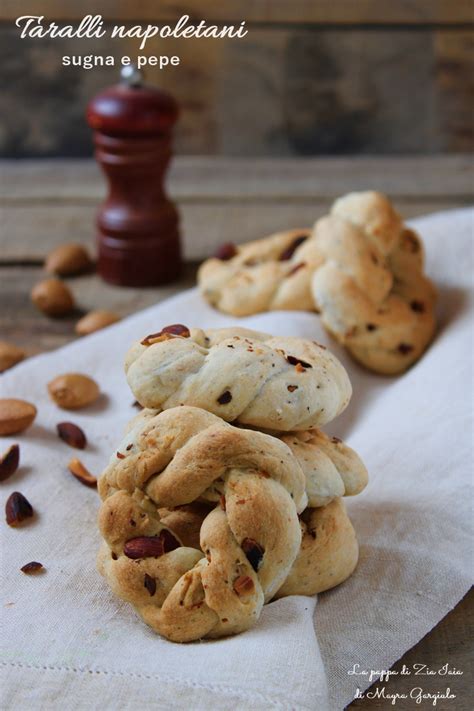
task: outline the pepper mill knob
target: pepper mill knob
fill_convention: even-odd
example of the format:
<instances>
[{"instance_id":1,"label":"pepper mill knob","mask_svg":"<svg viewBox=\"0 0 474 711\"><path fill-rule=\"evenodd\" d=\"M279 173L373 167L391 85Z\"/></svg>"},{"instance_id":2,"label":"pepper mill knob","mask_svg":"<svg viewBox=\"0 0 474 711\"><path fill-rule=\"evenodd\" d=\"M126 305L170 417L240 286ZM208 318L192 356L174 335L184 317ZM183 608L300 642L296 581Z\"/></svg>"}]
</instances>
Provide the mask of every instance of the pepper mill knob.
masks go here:
<instances>
[{"instance_id":1,"label":"pepper mill knob","mask_svg":"<svg viewBox=\"0 0 474 711\"><path fill-rule=\"evenodd\" d=\"M100 208L97 220L98 234L98 271L107 282L127 286L151 286L170 282L178 277L181 265L181 256L177 209L165 194L164 177L172 155L171 144L172 130L178 116L178 105L171 95L159 89L143 85L143 77L137 68L132 66L122 68L122 82L106 89L92 99L87 108L87 120L94 132L95 156L108 180L108 195Z\"/></svg>"}]
</instances>

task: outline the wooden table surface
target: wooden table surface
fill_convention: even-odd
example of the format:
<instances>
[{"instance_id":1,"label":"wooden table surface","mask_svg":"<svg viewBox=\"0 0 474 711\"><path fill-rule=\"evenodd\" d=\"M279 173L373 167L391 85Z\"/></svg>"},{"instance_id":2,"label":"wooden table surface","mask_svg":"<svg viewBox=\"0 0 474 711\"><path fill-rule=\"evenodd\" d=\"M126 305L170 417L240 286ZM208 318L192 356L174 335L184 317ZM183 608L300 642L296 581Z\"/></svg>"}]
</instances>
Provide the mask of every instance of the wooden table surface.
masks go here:
<instances>
[{"instance_id":1,"label":"wooden table surface","mask_svg":"<svg viewBox=\"0 0 474 711\"><path fill-rule=\"evenodd\" d=\"M104 193L104 183L93 161L0 161L0 339L11 341L25 348L30 355L59 347L75 339L74 325L79 313L95 308L109 308L124 316L150 305L194 284L197 263L223 241L242 242L282 228L307 225L326 212L334 197L352 190L375 188L389 193L404 216L411 217L434 211L464 206L471 203L474 180L472 156L460 154L449 156L364 158L272 159L180 158L175 160L169 183L170 194L178 203L182 216L186 263L180 282L166 287L149 289L119 288L102 283L94 273L67 280L78 302L78 310L72 317L52 320L38 313L29 300L30 289L44 276L42 264L45 255L53 246L69 241L80 241L94 247L94 213ZM420 663L436 669L448 662L465 673L451 680L450 686L457 697L454 701L438 702L437 710L466 711L472 709L472 654L474 595L471 591L442 622L401 659L393 668ZM390 699L355 700L350 709L393 709ZM394 676L384 685L387 693L406 693L412 685L408 677ZM423 684L426 691L440 690L439 677L424 677ZM399 709L412 709L418 707L413 700L402 700L395 705Z\"/></svg>"}]
</instances>

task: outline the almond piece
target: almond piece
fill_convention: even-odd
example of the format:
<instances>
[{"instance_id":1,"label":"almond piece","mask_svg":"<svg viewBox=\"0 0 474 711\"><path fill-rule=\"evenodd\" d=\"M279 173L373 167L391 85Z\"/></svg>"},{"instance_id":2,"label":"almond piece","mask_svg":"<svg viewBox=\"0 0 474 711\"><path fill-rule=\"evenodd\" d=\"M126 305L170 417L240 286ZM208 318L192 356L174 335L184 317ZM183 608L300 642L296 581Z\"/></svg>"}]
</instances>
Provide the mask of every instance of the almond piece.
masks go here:
<instances>
[{"instance_id":1,"label":"almond piece","mask_svg":"<svg viewBox=\"0 0 474 711\"><path fill-rule=\"evenodd\" d=\"M92 262L87 251L81 244L73 243L68 243L59 246L52 250L48 255L45 261L45 270L49 273L53 273L63 276L79 274L91 268Z\"/></svg>"},{"instance_id":2,"label":"almond piece","mask_svg":"<svg viewBox=\"0 0 474 711\"><path fill-rule=\"evenodd\" d=\"M33 508L24 495L19 492L13 492L7 500L5 508L7 524L12 527L15 527L27 519L33 516Z\"/></svg>"},{"instance_id":3,"label":"almond piece","mask_svg":"<svg viewBox=\"0 0 474 711\"><path fill-rule=\"evenodd\" d=\"M0 436L11 435L21 432L29 427L33 422L37 413L36 407L30 403L23 400L15 399L0 399Z\"/></svg>"},{"instance_id":4,"label":"almond piece","mask_svg":"<svg viewBox=\"0 0 474 711\"><path fill-rule=\"evenodd\" d=\"M0 373L3 372L17 364L25 358L25 352L13 344L4 341L0 341Z\"/></svg>"},{"instance_id":5,"label":"almond piece","mask_svg":"<svg viewBox=\"0 0 474 711\"><path fill-rule=\"evenodd\" d=\"M73 458L69 463L68 467L71 474L79 481L86 486L93 488L97 488L97 480L86 468L78 458Z\"/></svg>"},{"instance_id":6,"label":"almond piece","mask_svg":"<svg viewBox=\"0 0 474 711\"><path fill-rule=\"evenodd\" d=\"M20 570L24 573L28 575L35 574L44 571L44 566L40 563L36 561L32 561L20 567Z\"/></svg>"},{"instance_id":7,"label":"almond piece","mask_svg":"<svg viewBox=\"0 0 474 711\"><path fill-rule=\"evenodd\" d=\"M177 337L190 338L190 332L188 328L181 324L173 324L164 327L161 331L146 336L141 342L141 344L147 346Z\"/></svg>"},{"instance_id":8,"label":"almond piece","mask_svg":"<svg viewBox=\"0 0 474 711\"><path fill-rule=\"evenodd\" d=\"M13 475L18 468L20 459L20 452L18 444L14 444L6 451L0 459L0 481L3 481Z\"/></svg>"},{"instance_id":9,"label":"almond piece","mask_svg":"<svg viewBox=\"0 0 474 711\"><path fill-rule=\"evenodd\" d=\"M77 373L67 373L58 376L48 384L48 390L51 397L58 406L64 409L79 409L91 404L97 400L100 394L99 388L96 382L91 378L85 375Z\"/></svg>"},{"instance_id":10,"label":"almond piece","mask_svg":"<svg viewBox=\"0 0 474 711\"><path fill-rule=\"evenodd\" d=\"M48 316L57 317L62 316L72 311L74 307L74 300L71 292L67 286L60 280L52 278L43 281L37 284L33 289L31 293L31 298L36 307Z\"/></svg>"},{"instance_id":11,"label":"almond piece","mask_svg":"<svg viewBox=\"0 0 474 711\"><path fill-rule=\"evenodd\" d=\"M74 448L82 450L86 447L87 441L86 437L82 429L76 425L70 422L62 422L57 424L57 431L59 436L65 443Z\"/></svg>"},{"instance_id":12,"label":"almond piece","mask_svg":"<svg viewBox=\"0 0 474 711\"><path fill-rule=\"evenodd\" d=\"M75 330L78 335L87 335L102 329L121 320L117 314L106 310L96 310L88 313L78 321L75 327Z\"/></svg>"}]
</instances>

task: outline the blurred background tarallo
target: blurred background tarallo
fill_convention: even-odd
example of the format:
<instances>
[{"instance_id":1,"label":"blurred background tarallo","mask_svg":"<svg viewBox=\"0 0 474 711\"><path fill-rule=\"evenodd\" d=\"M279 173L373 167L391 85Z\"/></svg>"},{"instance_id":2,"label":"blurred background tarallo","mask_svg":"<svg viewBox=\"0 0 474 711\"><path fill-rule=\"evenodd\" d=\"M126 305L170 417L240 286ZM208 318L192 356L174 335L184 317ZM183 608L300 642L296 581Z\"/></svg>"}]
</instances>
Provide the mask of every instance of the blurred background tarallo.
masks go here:
<instances>
[{"instance_id":1,"label":"blurred background tarallo","mask_svg":"<svg viewBox=\"0 0 474 711\"><path fill-rule=\"evenodd\" d=\"M176 133L175 148L177 154L236 156L288 156L453 153L471 151L474 143L472 103L473 87L473 7L467 0L294 0L269 2L205 1L105 0L29 0L4 0L0 3L1 107L0 155L5 158L84 157L92 155L92 137L84 119L84 104L100 89L114 82L119 68L99 67L89 70L60 64L62 56L99 54L119 58L124 54L164 54L180 56L180 66L163 69L147 68L146 80L173 92L183 109ZM219 24L247 22L248 35L242 39L151 39L141 53L136 39L21 39L13 21L22 14L42 15L59 23L77 23L87 13L102 14L106 24L171 23L187 12L193 21L202 19Z\"/></svg>"}]
</instances>

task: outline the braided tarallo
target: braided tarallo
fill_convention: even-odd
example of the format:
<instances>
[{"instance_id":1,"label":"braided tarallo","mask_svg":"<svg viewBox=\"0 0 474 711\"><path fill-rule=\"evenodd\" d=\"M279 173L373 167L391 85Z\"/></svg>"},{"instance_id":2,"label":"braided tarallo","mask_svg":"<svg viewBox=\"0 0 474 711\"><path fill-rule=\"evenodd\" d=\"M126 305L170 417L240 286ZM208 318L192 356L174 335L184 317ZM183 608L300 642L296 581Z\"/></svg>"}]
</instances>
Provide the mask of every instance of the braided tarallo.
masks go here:
<instances>
[{"instance_id":1,"label":"braided tarallo","mask_svg":"<svg viewBox=\"0 0 474 711\"><path fill-rule=\"evenodd\" d=\"M315 310L321 313L324 326L361 363L375 372L394 374L403 371L418 359L432 339L435 327L434 311L435 291L431 283L423 274L423 249L420 239L413 230L406 228L387 197L374 191L348 194L336 201L328 215L317 222L310 236L304 231L283 233L225 251L219 256L206 261L201 267L198 276L201 293L215 307L227 313L242 316L268 310L283 309Z\"/></svg>"},{"instance_id":2,"label":"braided tarallo","mask_svg":"<svg viewBox=\"0 0 474 711\"><path fill-rule=\"evenodd\" d=\"M99 525L104 541L99 553L98 567L116 594L133 604L146 623L170 640L181 642L233 634L248 629L258 619L263 604L274 596L285 580L298 553L301 541L301 532L298 515L306 507L305 478L301 468L288 446L278 439L264 433L237 428L200 409L184 406L155 414L147 413L136 419L99 481L99 492L103 500L99 516ZM178 537L160 519L158 509L169 509L201 502L218 502L203 521L200 530L200 550L182 545Z\"/></svg>"},{"instance_id":3,"label":"braided tarallo","mask_svg":"<svg viewBox=\"0 0 474 711\"><path fill-rule=\"evenodd\" d=\"M274 337L246 329L235 328L211 330L189 329L181 325L173 324L133 345L126 357L125 368L128 382L135 397L143 407L165 409L184 404L202 408L219 416L225 420L255 427L281 431L300 430L322 425L334 419L348 404L352 390L346 371L334 355L319 343L291 337Z\"/></svg>"},{"instance_id":4,"label":"braided tarallo","mask_svg":"<svg viewBox=\"0 0 474 711\"><path fill-rule=\"evenodd\" d=\"M340 341L359 362L377 372L389 374L399 373L418 360L432 338L435 328L434 308L435 302L435 291L431 283L423 274L423 250L421 242L415 232L404 227L401 220L386 197L374 192L350 194L336 201L329 215L316 223L312 239L318 252L324 256L324 263L313 273L312 290L316 307L320 310L324 327Z\"/></svg>"},{"instance_id":5,"label":"braided tarallo","mask_svg":"<svg viewBox=\"0 0 474 711\"><path fill-rule=\"evenodd\" d=\"M281 597L294 594L311 595L324 591L341 583L352 574L358 559L358 545L354 529L347 514L345 506L340 497L353 496L361 493L367 484L368 478L367 470L357 453L336 437L331 437L319 430L286 434L280 437L293 452L305 475L308 506L300 515L302 540L299 552L288 576L275 597ZM195 503L187 506L180 506L172 510L160 509L161 521L189 545L195 548L200 548L200 527L210 511L210 504Z\"/></svg>"},{"instance_id":6,"label":"braided tarallo","mask_svg":"<svg viewBox=\"0 0 474 711\"><path fill-rule=\"evenodd\" d=\"M264 311L275 310L313 310L314 306L310 289L312 272L310 261L312 255L307 253L306 243L311 234L311 229L303 228L276 233L267 237L240 246L226 245L217 252L217 256L206 260L201 266L198 272L198 282L201 292L209 303L225 313L237 316L244 316Z\"/></svg>"}]
</instances>

